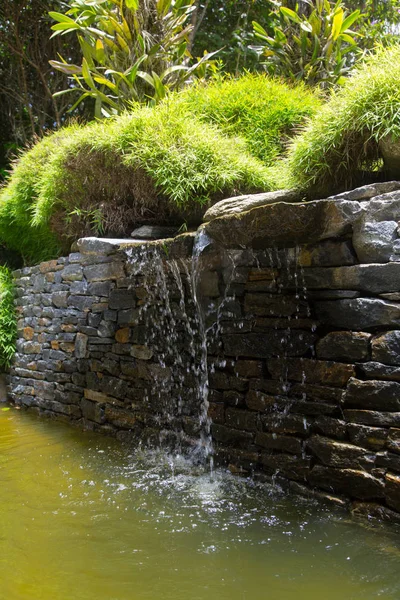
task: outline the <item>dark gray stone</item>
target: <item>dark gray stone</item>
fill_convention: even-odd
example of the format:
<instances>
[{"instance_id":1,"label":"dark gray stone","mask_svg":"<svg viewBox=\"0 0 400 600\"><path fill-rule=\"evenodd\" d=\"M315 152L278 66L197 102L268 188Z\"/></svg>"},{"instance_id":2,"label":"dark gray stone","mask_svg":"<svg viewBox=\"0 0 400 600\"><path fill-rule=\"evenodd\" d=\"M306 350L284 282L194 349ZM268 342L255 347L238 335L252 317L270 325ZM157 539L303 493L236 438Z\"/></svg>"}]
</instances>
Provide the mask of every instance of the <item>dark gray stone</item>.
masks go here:
<instances>
[{"instance_id":1,"label":"dark gray stone","mask_svg":"<svg viewBox=\"0 0 400 600\"><path fill-rule=\"evenodd\" d=\"M122 262L110 262L110 263L91 265L93 266L87 266L84 270L84 274L86 278L89 282L94 282L103 281L114 280L125 277L124 266Z\"/></svg>"},{"instance_id":2,"label":"dark gray stone","mask_svg":"<svg viewBox=\"0 0 400 600\"><path fill-rule=\"evenodd\" d=\"M365 264L343 267L319 268L310 268L304 270L304 279L307 289L328 289L351 290L379 294L398 291L400 287L400 263L389 263L385 264ZM290 281L285 279L285 283L290 287Z\"/></svg>"},{"instance_id":3,"label":"dark gray stone","mask_svg":"<svg viewBox=\"0 0 400 600\"><path fill-rule=\"evenodd\" d=\"M175 236L178 232L176 227L172 227L155 225L144 225L132 231L131 236L132 238L140 240L150 240L165 239L170 238Z\"/></svg>"},{"instance_id":4,"label":"dark gray stone","mask_svg":"<svg viewBox=\"0 0 400 600\"><path fill-rule=\"evenodd\" d=\"M358 369L362 374L362 376L368 379L378 379L398 381L400 382L400 367L390 366L376 362L367 362L365 363L359 363L356 365Z\"/></svg>"},{"instance_id":5,"label":"dark gray stone","mask_svg":"<svg viewBox=\"0 0 400 600\"><path fill-rule=\"evenodd\" d=\"M348 386L343 398L345 408L351 408L370 409L379 411L387 411L391 412L400 411L400 383L389 381L379 381L377 380L363 381L353 378L349 381Z\"/></svg>"},{"instance_id":6,"label":"dark gray stone","mask_svg":"<svg viewBox=\"0 0 400 600\"><path fill-rule=\"evenodd\" d=\"M82 333L78 333L76 336L75 345L75 355L77 359L85 358L87 354L88 338L88 336Z\"/></svg>"},{"instance_id":7,"label":"dark gray stone","mask_svg":"<svg viewBox=\"0 0 400 600\"><path fill-rule=\"evenodd\" d=\"M130 290L120 289L115 289L111 291L109 298L109 308L113 310L130 309L136 307L136 301L135 292Z\"/></svg>"},{"instance_id":8,"label":"dark gray stone","mask_svg":"<svg viewBox=\"0 0 400 600\"><path fill-rule=\"evenodd\" d=\"M77 281L81 281L83 278L83 271L82 266L75 264L71 265L69 265L65 266L63 270L61 272L61 276L62 280L70 282Z\"/></svg>"},{"instance_id":9,"label":"dark gray stone","mask_svg":"<svg viewBox=\"0 0 400 600\"><path fill-rule=\"evenodd\" d=\"M257 431L260 427L260 423L258 417L258 415L252 412L245 410L233 408L227 408L225 412L225 422L227 427L229 427L246 431Z\"/></svg>"},{"instance_id":10,"label":"dark gray stone","mask_svg":"<svg viewBox=\"0 0 400 600\"><path fill-rule=\"evenodd\" d=\"M58 308L66 308L67 306L68 292L64 291L65 292L61 291L62 292L56 292L52 294L52 301L54 305Z\"/></svg>"},{"instance_id":11,"label":"dark gray stone","mask_svg":"<svg viewBox=\"0 0 400 600\"><path fill-rule=\"evenodd\" d=\"M391 303L380 299L370 298L360 298L352 300L323 301L315 302L316 316L321 323L341 328L345 328L358 331L378 327L389 327L400 326L400 304Z\"/></svg>"},{"instance_id":12,"label":"dark gray stone","mask_svg":"<svg viewBox=\"0 0 400 600\"><path fill-rule=\"evenodd\" d=\"M265 248L272 248L277 245L312 244L322 240L339 237L351 231L352 224L363 210L359 203L344 200L340 201L320 200L314 202L298 203L290 203L280 202L252 209L239 215L222 216L209 222L200 229L217 242L230 248L251 247L258 249Z\"/></svg>"},{"instance_id":13,"label":"dark gray stone","mask_svg":"<svg viewBox=\"0 0 400 600\"><path fill-rule=\"evenodd\" d=\"M393 192L400 189L400 182L396 181L392 181L388 182L381 182L370 184L329 197L328 200L338 201L343 200L358 201L369 200L377 196Z\"/></svg>"},{"instance_id":14,"label":"dark gray stone","mask_svg":"<svg viewBox=\"0 0 400 600\"><path fill-rule=\"evenodd\" d=\"M70 308L75 308L80 311L84 312L89 310L96 301L96 298L92 296L70 295L68 298L67 303Z\"/></svg>"},{"instance_id":15,"label":"dark gray stone","mask_svg":"<svg viewBox=\"0 0 400 600\"><path fill-rule=\"evenodd\" d=\"M377 362L384 363L391 365L400 365L400 330L395 330L393 331L389 331L372 339L372 360Z\"/></svg>"},{"instance_id":16,"label":"dark gray stone","mask_svg":"<svg viewBox=\"0 0 400 600\"><path fill-rule=\"evenodd\" d=\"M281 341L285 337L285 332L277 330L272 330L264 334L253 333L243 334L230 334L222 336L226 356L238 356L252 358L264 357L283 354L285 351L288 356L300 356L306 353L313 344L316 338L314 334L310 332L298 330L291 332L290 338L286 343Z\"/></svg>"},{"instance_id":17,"label":"dark gray stone","mask_svg":"<svg viewBox=\"0 0 400 600\"><path fill-rule=\"evenodd\" d=\"M371 334L360 332L339 331L330 333L318 341L316 347L316 354L319 359L352 361L365 360L369 358L369 341L371 338Z\"/></svg>"},{"instance_id":18,"label":"dark gray stone","mask_svg":"<svg viewBox=\"0 0 400 600\"><path fill-rule=\"evenodd\" d=\"M298 259L299 266L304 267L324 267L347 266L356 264L357 260L350 241L345 241L327 240L313 246L306 245L300 248Z\"/></svg>"}]
</instances>

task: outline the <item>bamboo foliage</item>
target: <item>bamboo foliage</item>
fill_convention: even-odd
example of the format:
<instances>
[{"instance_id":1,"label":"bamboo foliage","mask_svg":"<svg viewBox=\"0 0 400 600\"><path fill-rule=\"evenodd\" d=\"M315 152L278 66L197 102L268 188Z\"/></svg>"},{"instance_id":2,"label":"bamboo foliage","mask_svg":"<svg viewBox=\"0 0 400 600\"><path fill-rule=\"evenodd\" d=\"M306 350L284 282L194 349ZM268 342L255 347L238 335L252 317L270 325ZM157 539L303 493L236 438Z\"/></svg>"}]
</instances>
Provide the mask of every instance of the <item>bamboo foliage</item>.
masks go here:
<instances>
[{"instance_id":1,"label":"bamboo foliage","mask_svg":"<svg viewBox=\"0 0 400 600\"><path fill-rule=\"evenodd\" d=\"M72 64L62 57L49 62L54 68L68 75L70 83L67 89L58 92L54 95L81 92L71 111L86 98L95 99L95 117L122 113L132 101L155 103L163 99L171 91L179 88L190 79L204 77L208 69L213 66L212 53L207 53L194 61L189 51L189 38L194 0L73 0L67 13L52 12L48 13L57 22L52 26L53 36L76 33L82 52L82 61L80 65Z\"/></svg>"}]
</instances>

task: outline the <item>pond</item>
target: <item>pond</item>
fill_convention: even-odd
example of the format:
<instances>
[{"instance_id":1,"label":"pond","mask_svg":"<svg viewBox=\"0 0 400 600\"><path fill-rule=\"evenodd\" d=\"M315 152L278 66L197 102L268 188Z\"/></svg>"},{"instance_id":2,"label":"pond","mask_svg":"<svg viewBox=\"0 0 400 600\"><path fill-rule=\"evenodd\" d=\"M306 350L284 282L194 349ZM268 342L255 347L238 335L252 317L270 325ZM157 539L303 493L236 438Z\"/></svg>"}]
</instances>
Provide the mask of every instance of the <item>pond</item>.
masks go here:
<instances>
[{"instance_id":1,"label":"pond","mask_svg":"<svg viewBox=\"0 0 400 600\"><path fill-rule=\"evenodd\" d=\"M262 600L339 600L398 599L400 595L400 531L397 527L353 520L342 511L285 495L267 486L237 478L221 470L211 474L202 472L184 461L159 454L134 453L114 440L90 433L83 433L67 425L38 419L32 415L12 409L0 415L0 600Z\"/></svg>"}]
</instances>

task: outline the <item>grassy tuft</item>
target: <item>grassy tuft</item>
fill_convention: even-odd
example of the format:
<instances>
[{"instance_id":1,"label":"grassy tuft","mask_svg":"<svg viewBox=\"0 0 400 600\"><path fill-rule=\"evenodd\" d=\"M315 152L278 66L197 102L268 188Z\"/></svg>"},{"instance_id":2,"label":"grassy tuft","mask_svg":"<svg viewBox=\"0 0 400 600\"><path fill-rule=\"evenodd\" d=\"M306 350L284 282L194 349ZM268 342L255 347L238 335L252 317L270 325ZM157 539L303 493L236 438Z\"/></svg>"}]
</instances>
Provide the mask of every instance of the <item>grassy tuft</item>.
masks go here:
<instances>
[{"instance_id":1,"label":"grassy tuft","mask_svg":"<svg viewBox=\"0 0 400 600\"><path fill-rule=\"evenodd\" d=\"M17 335L16 313L14 303L14 286L12 273L7 267L0 267L0 368L4 369L9 367L15 352L15 347Z\"/></svg>"},{"instance_id":2,"label":"grassy tuft","mask_svg":"<svg viewBox=\"0 0 400 600\"><path fill-rule=\"evenodd\" d=\"M387 49L381 49L374 55L365 60L353 73L340 90L318 112L309 122L302 133L291 146L286 164L289 170L289 185L304 190L314 197L348 189L363 182L367 178L378 178L383 165L379 149L379 142L388 135L396 139L400 139L400 46L396 45Z\"/></svg>"},{"instance_id":3,"label":"grassy tuft","mask_svg":"<svg viewBox=\"0 0 400 600\"><path fill-rule=\"evenodd\" d=\"M264 74L254 74L248 73L237 79L228 76L219 78L208 84L198 83L169 98L172 105L180 103L205 122L215 124L229 135L240 134L246 141L247 147L251 154L270 166L285 151L288 141L304 122L306 118L312 116L322 104L319 96L301 83L289 84L277 79L270 78Z\"/></svg>"},{"instance_id":4,"label":"grassy tuft","mask_svg":"<svg viewBox=\"0 0 400 600\"><path fill-rule=\"evenodd\" d=\"M132 111L116 118L83 126L73 125L48 136L19 158L7 183L0 192L0 238L9 248L19 250L28 263L46 260L69 250L72 241L86 235L128 236L133 227L141 223L198 224L207 206L225 197L274 189L274 177L268 167L282 151L289 135L321 102L302 86L291 87L261 75L246 75L238 80L222 79L205 86L198 85L181 93L172 95L163 103L155 107L134 107Z\"/></svg>"}]
</instances>

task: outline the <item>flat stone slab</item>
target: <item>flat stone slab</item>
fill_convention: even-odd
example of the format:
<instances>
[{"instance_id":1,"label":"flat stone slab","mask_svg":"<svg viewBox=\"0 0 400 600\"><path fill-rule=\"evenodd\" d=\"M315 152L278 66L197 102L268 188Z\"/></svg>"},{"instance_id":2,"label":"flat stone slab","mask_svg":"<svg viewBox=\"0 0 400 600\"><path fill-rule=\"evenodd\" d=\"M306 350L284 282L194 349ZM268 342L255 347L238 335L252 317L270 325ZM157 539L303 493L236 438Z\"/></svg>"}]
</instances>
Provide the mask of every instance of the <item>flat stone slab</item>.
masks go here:
<instances>
[{"instance_id":1,"label":"flat stone slab","mask_svg":"<svg viewBox=\"0 0 400 600\"><path fill-rule=\"evenodd\" d=\"M249 210L253 208L283 201L292 202L298 201L300 198L298 193L292 190L280 190L278 191L268 192L257 194L245 195L229 198L218 202L208 209L203 218L204 223L221 216L236 214Z\"/></svg>"},{"instance_id":2,"label":"flat stone slab","mask_svg":"<svg viewBox=\"0 0 400 600\"><path fill-rule=\"evenodd\" d=\"M375 183L367 185L329 197L328 200L344 200L359 201L368 200L377 196L395 191L400 189L400 181L387 182Z\"/></svg>"},{"instance_id":3,"label":"flat stone slab","mask_svg":"<svg viewBox=\"0 0 400 600\"><path fill-rule=\"evenodd\" d=\"M254 208L245 212L220 216L202 226L200 230L225 247L236 248L245 246L257 249L263 249L281 245L288 246L298 244L313 244L319 241L341 236L350 232L355 221L364 210L358 202L348 201L338 201L318 200L320 201L291 203L285 202L279 202Z\"/></svg>"}]
</instances>

